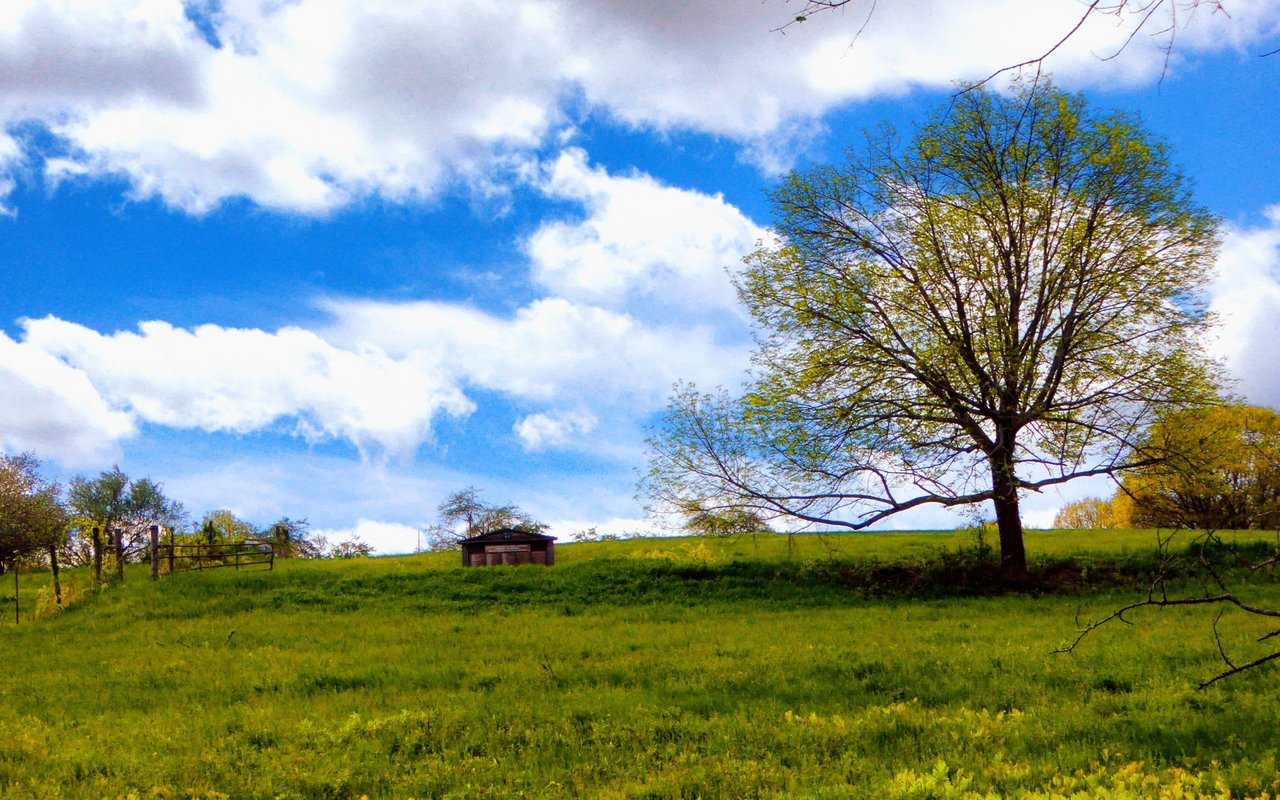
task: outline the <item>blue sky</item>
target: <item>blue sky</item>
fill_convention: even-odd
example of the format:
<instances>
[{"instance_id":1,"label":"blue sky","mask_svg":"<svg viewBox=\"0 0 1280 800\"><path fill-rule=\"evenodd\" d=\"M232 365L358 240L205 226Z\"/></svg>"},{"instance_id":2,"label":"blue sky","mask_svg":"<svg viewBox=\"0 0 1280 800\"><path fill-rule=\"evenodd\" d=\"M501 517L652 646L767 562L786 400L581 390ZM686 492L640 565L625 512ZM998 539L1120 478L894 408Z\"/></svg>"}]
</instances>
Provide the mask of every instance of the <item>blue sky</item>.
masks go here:
<instances>
[{"instance_id":1,"label":"blue sky","mask_svg":"<svg viewBox=\"0 0 1280 800\"><path fill-rule=\"evenodd\" d=\"M474 484L493 502L517 502L563 535L588 526L615 532L651 530L633 489L645 462L643 439L675 381L733 386L743 379L751 337L726 275L769 229L767 190L788 169L836 159L868 129L886 121L905 130L946 99L954 83L1039 54L1073 25L1083 5L1075 0L882 3L855 42L867 4L776 32L797 6L784 0L633 4L603 0L412 3L375 0L45 2L9 0L0 11L0 265L0 448L35 450L61 478L111 467L158 480L194 514L225 507L260 525L287 514L339 538L355 530L385 552L408 549L446 492ZM1280 56L1258 58L1280 44L1280 2L1226 0L1226 13L1182 14L1168 65L1152 28L1109 61L1130 32L1131 16L1095 17L1045 64L1061 88L1085 92L1095 106L1135 111L1170 144L1203 203L1223 218L1223 247L1212 299L1224 322L1212 345L1251 402L1280 405L1280 367L1271 355L1280 320ZM1106 489L1086 484L1026 501L1027 522L1045 524L1065 499ZM951 526L954 517L921 513L895 525Z\"/></svg>"}]
</instances>

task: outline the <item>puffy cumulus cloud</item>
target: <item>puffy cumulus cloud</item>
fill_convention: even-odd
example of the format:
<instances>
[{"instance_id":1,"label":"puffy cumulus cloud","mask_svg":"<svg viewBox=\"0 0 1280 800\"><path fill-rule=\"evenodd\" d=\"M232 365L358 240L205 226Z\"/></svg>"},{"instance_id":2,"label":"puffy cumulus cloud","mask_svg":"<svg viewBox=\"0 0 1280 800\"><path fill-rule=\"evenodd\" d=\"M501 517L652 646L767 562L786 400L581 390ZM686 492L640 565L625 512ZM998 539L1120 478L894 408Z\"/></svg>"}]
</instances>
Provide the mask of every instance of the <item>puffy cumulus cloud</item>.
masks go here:
<instances>
[{"instance_id":1,"label":"puffy cumulus cloud","mask_svg":"<svg viewBox=\"0 0 1280 800\"><path fill-rule=\"evenodd\" d=\"M525 405L544 406L518 420L512 429L526 450L560 447L595 431L603 414L626 428L660 407L674 381L691 378L710 384L737 381L748 360L747 342L720 343L711 327L654 327L626 314L547 298L505 317L450 303L328 302L334 322L321 332L288 327L273 331L205 325L186 330L161 321L142 322L135 331L104 333L53 317L22 321L23 341L0 340L0 369L12 376L0 390L10 401L0 438L7 447L32 447L66 462L79 452L98 455L142 422L179 429L240 433L273 430L313 439L342 439L373 456L410 454L431 437L433 423L442 416L465 417L477 408L468 391L493 391Z\"/></svg>"},{"instance_id":2,"label":"puffy cumulus cloud","mask_svg":"<svg viewBox=\"0 0 1280 800\"><path fill-rule=\"evenodd\" d=\"M430 193L446 178L485 171L511 149L538 145L554 118L563 80L557 31L544 4L482 2L465 5L325 0L276 4L229 2L207 17L216 32L225 34L226 46L215 50L200 34L177 1L140 0L132 6L90 4L35 5L25 14L8 16L10 38L36 44L11 49L10 76L42 73L45 61L58 61L61 75L48 78L35 101L10 109L9 118L36 117L72 146L80 175L124 174L138 197L159 196L169 204L200 214L231 196L244 196L265 207L318 214L372 193L395 199ZM107 91L97 85L118 72L134 76ZM58 162L57 177L77 174ZM56 45L67 46L64 65ZM95 10L82 18L79 5Z\"/></svg>"},{"instance_id":3,"label":"puffy cumulus cloud","mask_svg":"<svg viewBox=\"0 0 1280 800\"><path fill-rule=\"evenodd\" d=\"M236 432L258 431L286 418L297 420L297 430L307 436L343 437L363 449L375 447L391 452L410 452L429 437L432 420L440 414L467 415L474 407L450 377L422 358L396 359L371 348L345 350L332 346L313 333L293 327L271 332L206 325L188 331L162 322L143 322L137 332L100 333L53 317L24 321L25 343L83 373L109 403L144 421L173 427Z\"/></svg>"},{"instance_id":4,"label":"puffy cumulus cloud","mask_svg":"<svg viewBox=\"0 0 1280 800\"><path fill-rule=\"evenodd\" d=\"M513 429L526 450L537 450L561 446L569 442L575 435L589 433L595 429L599 421L594 415L586 412L558 412L553 414L539 413L529 415L518 420Z\"/></svg>"},{"instance_id":5,"label":"puffy cumulus cloud","mask_svg":"<svg viewBox=\"0 0 1280 800\"><path fill-rule=\"evenodd\" d=\"M864 32L854 40L869 4L857 3L781 34L774 31L794 10L779 2L743 4L738 0L664 4L595 0L514 0L408 4L394 0L302 0L284 3L229 0L198 9L196 25L178 0L11 0L0 7L0 129L36 120L62 140L69 157L51 164L52 177L122 175L135 192L198 214L231 197L246 197L264 207L319 214L372 194L397 200L428 196L454 180L500 190L506 169L549 141L572 106L644 128L693 130L733 137L774 168L787 166L776 140L801 141L819 116L839 103L982 75L1045 51L1074 24L1082 8L1076 0L916 0L877 5ZM1134 17L1096 15L1048 63L1063 83L1155 80L1164 66L1160 37L1138 36L1116 61L1100 61L1126 42ZM1199 14L1180 35L1177 55L1203 48L1244 47L1276 31L1280 8L1260 0L1232 3L1232 16Z\"/></svg>"},{"instance_id":6,"label":"puffy cumulus cloud","mask_svg":"<svg viewBox=\"0 0 1280 800\"><path fill-rule=\"evenodd\" d=\"M958 79L979 80L999 69L1044 54L1079 22L1084 5L1074 0L1029 3L1018 0L902 0L890 4L855 0L839 11L816 14L808 24L789 26L784 37L775 31L795 14L795 4L764 2L748 7L736 0L667 4L597 0L577 5L563 23L575 32L572 46L587 69L572 73L588 97L617 117L634 125L704 130L751 141L802 119L811 119L846 101L901 93L918 86L943 87ZM1128 83L1157 80L1165 66L1162 35L1130 36L1141 15L1137 4L1125 14L1095 14L1045 63L1063 82L1099 84ZM1179 18L1179 49L1188 50L1237 46L1276 34L1280 10L1263 0L1247 0L1228 17L1204 13ZM1154 34L1170 22L1159 8L1145 34Z\"/></svg>"},{"instance_id":7,"label":"puffy cumulus cloud","mask_svg":"<svg viewBox=\"0 0 1280 800\"><path fill-rule=\"evenodd\" d=\"M0 332L0 405L5 411L0 417L0 449L7 451L32 450L70 466L91 465L116 454L116 442L134 433L134 423L129 415L113 408L99 393L86 374L31 344L16 342Z\"/></svg>"},{"instance_id":8,"label":"puffy cumulus cloud","mask_svg":"<svg viewBox=\"0 0 1280 800\"><path fill-rule=\"evenodd\" d=\"M1218 262L1219 273L1212 290L1211 308L1219 315L1221 325L1211 349L1223 360L1238 383L1236 388L1250 402L1280 408L1280 363L1275 356L1275 343L1280 340L1280 205L1267 208L1264 225L1256 227L1227 226Z\"/></svg>"},{"instance_id":9,"label":"puffy cumulus cloud","mask_svg":"<svg viewBox=\"0 0 1280 800\"><path fill-rule=\"evenodd\" d=\"M537 281L558 296L614 307L637 297L660 300L665 304L698 309L736 307L736 296L725 271L736 267L768 233L719 195L714 196L664 185L647 175L610 176L604 169L590 167L584 151L573 147L547 166L540 188L551 198L580 202L586 214L582 220L546 223L530 236L525 245Z\"/></svg>"},{"instance_id":10,"label":"puffy cumulus cloud","mask_svg":"<svg viewBox=\"0 0 1280 800\"><path fill-rule=\"evenodd\" d=\"M188 107L200 102L203 76L210 52L186 20L180 3L160 0L125 0L109 3L68 0L7 0L0 9L0 107L8 114L60 114L69 108L88 112L142 99L161 106Z\"/></svg>"},{"instance_id":11,"label":"puffy cumulus cloud","mask_svg":"<svg viewBox=\"0 0 1280 800\"><path fill-rule=\"evenodd\" d=\"M440 363L471 386L526 400L562 403L591 403L592 409L626 407L639 414L659 407L676 380L694 380L707 385L736 383L748 363L749 344L746 340L721 343L712 327L649 325L631 315L554 298L535 301L507 318L469 307L431 301L399 303L346 300L326 302L325 307L336 319L324 336L347 347L371 346L397 357L421 358Z\"/></svg>"}]
</instances>

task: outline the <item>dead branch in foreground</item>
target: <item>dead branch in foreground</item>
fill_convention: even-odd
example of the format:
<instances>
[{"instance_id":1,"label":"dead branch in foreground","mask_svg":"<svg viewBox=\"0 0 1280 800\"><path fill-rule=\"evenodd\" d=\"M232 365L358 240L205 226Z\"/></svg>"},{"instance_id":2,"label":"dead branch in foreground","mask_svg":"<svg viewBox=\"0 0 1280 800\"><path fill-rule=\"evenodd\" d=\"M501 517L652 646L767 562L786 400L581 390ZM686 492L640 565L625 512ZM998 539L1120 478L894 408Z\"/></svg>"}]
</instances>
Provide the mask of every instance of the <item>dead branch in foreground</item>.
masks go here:
<instances>
[{"instance_id":1,"label":"dead branch in foreground","mask_svg":"<svg viewBox=\"0 0 1280 800\"><path fill-rule=\"evenodd\" d=\"M1280 563L1280 544L1272 548L1267 557L1252 561L1236 548L1227 545L1215 530L1199 534L1192 544L1189 554L1179 555L1172 552L1170 547L1177 530L1166 534L1157 533L1162 556L1156 573L1144 599L1125 605L1100 618L1082 625L1077 615L1077 631L1074 640L1053 652L1058 653L1072 653L1092 632L1118 621L1127 625L1135 624L1126 616L1143 609L1183 606L1219 606L1212 624L1214 641L1225 668L1197 685L1202 690L1220 681L1280 659L1280 647L1264 655L1239 663L1230 656L1218 626L1223 614L1231 607L1251 615L1280 620L1280 611L1259 606L1245 600L1232 588L1224 569L1231 566L1251 572L1259 572ZM1204 594L1197 596L1177 596L1170 593L1170 581L1186 576L1188 565L1204 577ZM1269 641L1280 636L1280 627L1255 638L1258 643Z\"/></svg>"}]
</instances>

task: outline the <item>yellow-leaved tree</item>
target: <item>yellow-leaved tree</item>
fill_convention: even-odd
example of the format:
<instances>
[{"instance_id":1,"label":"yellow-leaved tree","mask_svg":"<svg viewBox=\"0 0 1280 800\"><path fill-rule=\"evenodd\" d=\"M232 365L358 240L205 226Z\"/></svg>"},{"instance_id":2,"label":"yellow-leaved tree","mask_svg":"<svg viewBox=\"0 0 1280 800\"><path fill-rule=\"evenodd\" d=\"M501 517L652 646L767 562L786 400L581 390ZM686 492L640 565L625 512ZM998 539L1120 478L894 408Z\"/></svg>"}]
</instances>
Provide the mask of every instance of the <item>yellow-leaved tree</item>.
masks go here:
<instances>
[{"instance_id":1,"label":"yellow-leaved tree","mask_svg":"<svg viewBox=\"0 0 1280 800\"><path fill-rule=\"evenodd\" d=\"M1274 409L1238 404L1169 414L1153 425L1147 437L1135 453L1135 458L1151 457L1155 463L1127 474L1120 493L1132 506L1132 524L1137 527L1178 527L1208 530L1235 529L1272 529L1280 527L1280 415Z\"/></svg>"}]
</instances>

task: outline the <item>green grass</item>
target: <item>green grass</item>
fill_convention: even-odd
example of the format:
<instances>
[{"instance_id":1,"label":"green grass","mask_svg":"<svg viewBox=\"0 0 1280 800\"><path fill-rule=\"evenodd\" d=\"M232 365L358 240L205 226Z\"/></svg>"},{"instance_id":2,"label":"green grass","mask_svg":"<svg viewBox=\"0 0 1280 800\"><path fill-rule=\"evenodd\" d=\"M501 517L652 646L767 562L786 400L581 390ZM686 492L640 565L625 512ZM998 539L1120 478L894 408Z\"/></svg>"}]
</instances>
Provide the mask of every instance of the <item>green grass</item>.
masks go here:
<instances>
[{"instance_id":1,"label":"green grass","mask_svg":"<svg viewBox=\"0 0 1280 800\"><path fill-rule=\"evenodd\" d=\"M880 580L905 564L930 580L945 549L948 564L969 563L973 539L953 533L612 542L558 547L555 568L461 569L454 554L338 562L284 562L275 573L218 571L174 576L153 584L137 569L128 580L33 624L0 626L0 797L347 797L836 798L1264 796L1278 792L1277 672L1263 672L1198 692L1193 685L1219 668L1209 611L1185 609L1140 615L1135 626L1103 629L1071 656L1050 653L1073 635L1075 614L1101 613L1134 596L1138 573L1153 562L1152 533L1096 534L1030 533L1027 548L1047 562L1071 556L1109 576L1085 593L1050 591L985 595L959 580L942 587ZM1243 657L1258 621L1229 614L1221 631ZM1247 588L1261 602L1280 607L1280 586L1259 577ZM24 602L48 578L24 574Z\"/></svg>"}]
</instances>

